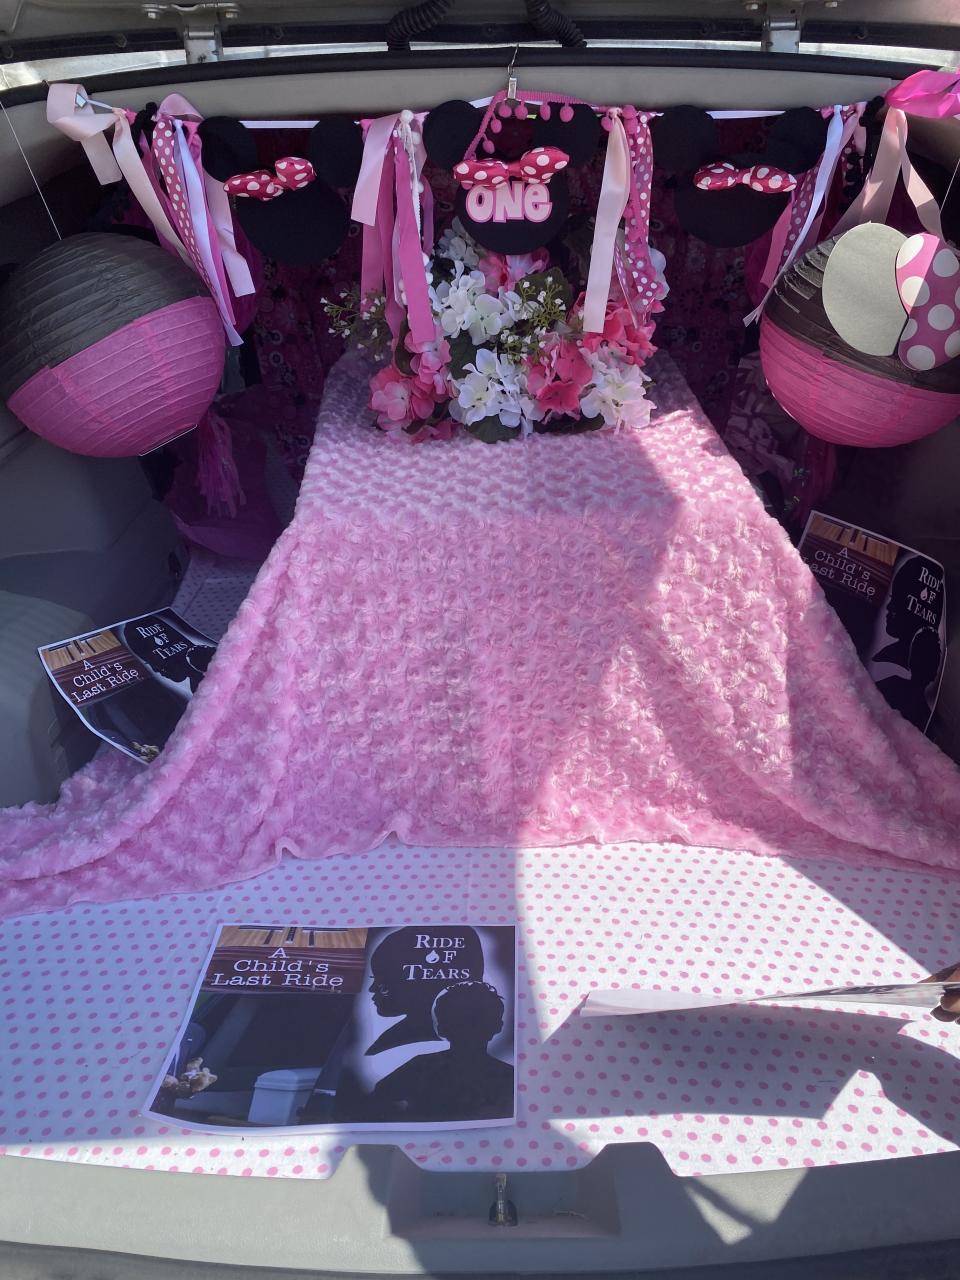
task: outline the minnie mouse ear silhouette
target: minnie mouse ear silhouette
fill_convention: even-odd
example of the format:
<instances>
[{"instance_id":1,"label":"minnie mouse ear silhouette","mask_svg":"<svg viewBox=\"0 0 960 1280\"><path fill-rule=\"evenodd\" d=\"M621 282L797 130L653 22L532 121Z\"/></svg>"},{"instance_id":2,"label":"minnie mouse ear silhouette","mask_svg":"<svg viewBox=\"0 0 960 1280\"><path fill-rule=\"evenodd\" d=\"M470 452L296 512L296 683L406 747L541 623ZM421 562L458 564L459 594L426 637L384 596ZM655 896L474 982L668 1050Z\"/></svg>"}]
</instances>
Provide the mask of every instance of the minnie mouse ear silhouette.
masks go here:
<instances>
[{"instance_id":1,"label":"minnie mouse ear silhouette","mask_svg":"<svg viewBox=\"0 0 960 1280\"><path fill-rule=\"evenodd\" d=\"M677 106L666 110L651 121L649 127L656 165L665 172L672 175L692 174L702 165L717 156L717 132L715 120L704 110L691 106Z\"/></svg>"},{"instance_id":2,"label":"minnie mouse ear silhouette","mask_svg":"<svg viewBox=\"0 0 960 1280\"><path fill-rule=\"evenodd\" d=\"M841 339L856 351L873 356L891 356L895 353L905 368L922 373L937 368L960 356L960 258L941 237L925 232L909 236L881 223L865 223L847 230L835 243L823 274L822 301L827 319Z\"/></svg>"},{"instance_id":3,"label":"minnie mouse ear silhouette","mask_svg":"<svg viewBox=\"0 0 960 1280\"><path fill-rule=\"evenodd\" d=\"M569 203L566 167L588 161L595 151L602 128L593 110L585 105L541 103L536 109L536 117L530 123L530 147L512 158L496 156L504 119L513 117L523 128L532 110L525 105L501 101L494 111L483 111L457 99L440 105L427 115L423 128L424 144L431 162L452 171L459 187L454 208L463 225L479 244L499 254L514 255L532 252L550 242L566 225ZM486 128L477 148L473 147L486 120Z\"/></svg>"},{"instance_id":4,"label":"minnie mouse ear silhouette","mask_svg":"<svg viewBox=\"0 0 960 1280\"><path fill-rule=\"evenodd\" d=\"M451 169L463 158L467 149L480 130L484 114L483 110L463 100L452 100L439 105L427 115L423 123L423 142L430 160L440 168Z\"/></svg>"},{"instance_id":5,"label":"minnie mouse ear silhouette","mask_svg":"<svg viewBox=\"0 0 960 1280\"><path fill-rule=\"evenodd\" d=\"M810 108L789 109L775 119L762 151L720 157L715 123L705 111L684 106L669 109L651 123L655 163L677 177L674 200L677 217L684 230L709 244L723 248L738 247L749 243L771 230L787 206L798 176L818 162L826 140L826 123L820 113Z\"/></svg>"},{"instance_id":6,"label":"minnie mouse ear silhouette","mask_svg":"<svg viewBox=\"0 0 960 1280\"><path fill-rule=\"evenodd\" d=\"M576 164L586 163L594 156L602 131L600 120L592 108L583 104L563 104L559 106L547 103L542 106L533 126L533 138L536 145L560 147L569 154L571 163Z\"/></svg>"},{"instance_id":7,"label":"minnie mouse ear silhouette","mask_svg":"<svg viewBox=\"0 0 960 1280\"><path fill-rule=\"evenodd\" d=\"M255 137L240 121L226 117L210 117L199 125L203 168L235 197L235 213L241 227L254 246L270 259L296 266L316 265L334 254L346 238L350 225L349 210L335 188L352 185L358 174L362 155L362 138L359 126L349 118L335 117L321 121L305 135L303 155L282 158L273 169L258 167Z\"/></svg>"}]
</instances>

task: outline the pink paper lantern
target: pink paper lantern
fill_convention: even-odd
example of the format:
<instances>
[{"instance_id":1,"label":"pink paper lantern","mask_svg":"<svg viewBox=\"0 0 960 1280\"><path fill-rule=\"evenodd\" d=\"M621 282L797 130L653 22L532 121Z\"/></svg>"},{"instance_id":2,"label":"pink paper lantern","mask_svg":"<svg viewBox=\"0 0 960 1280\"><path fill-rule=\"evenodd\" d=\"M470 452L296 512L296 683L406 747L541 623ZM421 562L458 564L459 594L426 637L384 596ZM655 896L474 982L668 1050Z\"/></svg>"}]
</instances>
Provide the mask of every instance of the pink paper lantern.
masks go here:
<instances>
[{"instance_id":1,"label":"pink paper lantern","mask_svg":"<svg viewBox=\"0 0 960 1280\"><path fill-rule=\"evenodd\" d=\"M890 447L919 439L941 428L960 414L960 359L925 371L908 368L895 352L892 356L867 356L845 343L830 325L822 303L822 276L835 240L828 240L811 250L785 273L767 304L760 327L760 358L769 389L783 409L810 433L832 443L865 447Z\"/></svg>"},{"instance_id":2,"label":"pink paper lantern","mask_svg":"<svg viewBox=\"0 0 960 1280\"><path fill-rule=\"evenodd\" d=\"M15 271L0 292L0 393L12 412L29 428L52 443L73 452L97 456L131 456L148 452L197 425L212 401L221 382L225 350L224 332L215 304L198 277L171 254L135 237L113 234L70 236Z\"/></svg>"}]
</instances>

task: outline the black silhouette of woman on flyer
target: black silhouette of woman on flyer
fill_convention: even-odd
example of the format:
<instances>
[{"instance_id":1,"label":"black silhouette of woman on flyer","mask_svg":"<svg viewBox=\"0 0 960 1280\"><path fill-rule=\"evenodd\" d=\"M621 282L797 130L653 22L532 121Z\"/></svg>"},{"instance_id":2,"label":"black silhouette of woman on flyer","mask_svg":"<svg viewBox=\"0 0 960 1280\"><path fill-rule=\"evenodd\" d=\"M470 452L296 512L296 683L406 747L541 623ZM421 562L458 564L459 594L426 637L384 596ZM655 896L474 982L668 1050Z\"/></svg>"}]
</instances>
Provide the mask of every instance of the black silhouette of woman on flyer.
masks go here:
<instances>
[{"instance_id":1,"label":"black silhouette of woman on flyer","mask_svg":"<svg viewBox=\"0 0 960 1280\"><path fill-rule=\"evenodd\" d=\"M917 555L903 562L894 575L885 616L885 633L891 642L884 645L872 657L872 664L889 663L908 669L911 642L919 629L926 627L938 629L943 611L943 583L941 570L935 563Z\"/></svg>"},{"instance_id":2,"label":"black silhouette of woman on flyer","mask_svg":"<svg viewBox=\"0 0 960 1280\"><path fill-rule=\"evenodd\" d=\"M504 1001L494 987L482 981L467 981L448 986L435 999L432 1019L437 1037L450 1041L448 1050L420 1054L378 1082L368 1104L368 1120L375 1122L449 1122L511 1118L514 1110L514 1067L488 1053L489 1042L503 1029Z\"/></svg>"},{"instance_id":3,"label":"black silhouette of woman on flyer","mask_svg":"<svg viewBox=\"0 0 960 1280\"><path fill-rule=\"evenodd\" d=\"M216 651L216 646L197 639L197 633L189 634L169 621L164 612L130 621L123 627L123 640L131 652L157 675L174 685L181 685L187 698L195 693Z\"/></svg>"},{"instance_id":4,"label":"black silhouette of woman on flyer","mask_svg":"<svg viewBox=\"0 0 960 1280\"><path fill-rule=\"evenodd\" d=\"M484 959L480 938L474 929L466 926L445 926L441 934L436 928L410 926L395 930L382 940L371 957L371 982L369 991L378 1014L384 1018L403 1017L401 1021L385 1029L366 1050L367 1056L400 1046L438 1039L432 1016L433 1005L439 991L457 981L483 979ZM460 944L444 947L445 942Z\"/></svg>"},{"instance_id":5,"label":"black silhouette of woman on flyer","mask_svg":"<svg viewBox=\"0 0 960 1280\"><path fill-rule=\"evenodd\" d=\"M942 650L938 633L931 628L923 628L914 635L909 650L908 665L910 673L909 677L889 676L879 681L877 686L890 706L896 710L919 729L925 731L931 716L931 703L928 697L928 691L939 675L942 661Z\"/></svg>"}]
</instances>

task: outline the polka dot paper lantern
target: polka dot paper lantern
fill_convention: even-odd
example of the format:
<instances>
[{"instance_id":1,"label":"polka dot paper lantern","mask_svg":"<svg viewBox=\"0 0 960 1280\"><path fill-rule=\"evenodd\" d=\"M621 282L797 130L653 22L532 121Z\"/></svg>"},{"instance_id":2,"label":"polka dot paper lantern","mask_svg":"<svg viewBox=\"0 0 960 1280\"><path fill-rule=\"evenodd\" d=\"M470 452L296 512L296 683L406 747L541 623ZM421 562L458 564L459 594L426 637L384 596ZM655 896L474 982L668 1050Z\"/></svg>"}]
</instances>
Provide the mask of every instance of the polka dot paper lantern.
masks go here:
<instances>
[{"instance_id":1,"label":"polka dot paper lantern","mask_svg":"<svg viewBox=\"0 0 960 1280\"><path fill-rule=\"evenodd\" d=\"M217 308L200 278L171 254L132 235L86 234L65 238L13 272L0 292L0 397L21 422L51 443L76 453L98 456L132 456L148 452L197 425L219 388L224 364L225 336Z\"/></svg>"},{"instance_id":2,"label":"polka dot paper lantern","mask_svg":"<svg viewBox=\"0 0 960 1280\"><path fill-rule=\"evenodd\" d=\"M949 275L936 276L932 259L945 248L932 236L903 237L889 285L902 308L890 354L870 354L851 345L838 333L824 306L824 273L840 236L820 243L784 273L767 304L760 327L760 358L769 388L783 409L811 434L837 444L865 447L888 447L910 442L938 430L960 415L960 338L960 262ZM872 282L864 282L865 297ZM941 270L950 264L940 258Z\"/></svg>"}]
</instances>

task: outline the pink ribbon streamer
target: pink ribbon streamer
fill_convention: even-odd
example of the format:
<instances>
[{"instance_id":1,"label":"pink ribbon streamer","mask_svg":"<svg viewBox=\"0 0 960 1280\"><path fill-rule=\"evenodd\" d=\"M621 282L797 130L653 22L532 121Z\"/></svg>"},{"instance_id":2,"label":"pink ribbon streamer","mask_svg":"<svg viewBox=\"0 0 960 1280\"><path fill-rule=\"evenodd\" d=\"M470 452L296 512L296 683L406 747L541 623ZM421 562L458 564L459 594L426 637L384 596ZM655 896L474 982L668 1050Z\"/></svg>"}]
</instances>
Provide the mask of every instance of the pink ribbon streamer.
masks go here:
<instances>
[{"instance_id":1,"label":"pink ribbon streamer","mask_svg":"<svg viewBox=\"0 0 960 1280\"><path fill-rule=\"evenodd\" d=\"M939 207L935 198L914 169L907 153L908 121L902 109L890 106L887 111L875 160L871 171L859 195L833 229L833 234L841 234L854 226L867 222L885 222L898 179L902 176L905 189L925 230L943 239Z\"/></svg>"},{"instance_id":2,"label":"pink ribbon streamer","mask_svg":"<svg viewBox=\"0 0 960 1280\"><path fill-rule=\"evenodd\" d=\"M960 77L956 72L948 71L921 70L909 76L885 94L885 101L890 106L911 114L931 118L947 118L960 115Z\"/></svg>"},{"instance_id":3,"label":"pink ribbon streamer","mask_svg":"<svg viewBox=\"0 0 960 1280\"><path fill-rule=\"evenodd\" d=\"M122 173L103 133L114 126L114 118L109 114L97 114L87 98L85 89L80 84L58 83L49 87L46 106L47 122L73 140L80 143L101 185L106 185L120 180Z\"/></svg>"},{"instance_id":4,"label":"pink ribbon streamer","mask_svg":"<svg viewBox=\"0 0 960 1280\"><path fill-rule=\"evenodd\" d=\"M119 108L99 113L94 111L81 84L55 84L48 89L47 120L63 134L81 143L99 181L104 185L124 178L158 234L159 241L202 277L217 303L228 336L233 346L242 342L233 325L234 316L227 286L228 274L237 297L253 294L255 288L248 265L236 249L229 203L225 194L216 202L217 216L212 215L206 197L209 185L199 166L199 141L195 131L201 116L183 96L176 93L165 98L158 113L177 129L178 140L178 172L189 212L185 217L195 234L196 245L176 214L157 177L152 156L148 156L149 168L134 142L130 127L132 114ZM112 129L112 143L107 143L106 134Z\"/></svg>"},{"instance_id":5,"label":"pink ribbon streamer","mask_svg":"<svg viewBox=\"0 0 960 1280\"><path fill-rule=\"evenodd\" d=\"M583 309L583 329L589 333L603 333L614 265L614 253L619 227L629 198L631 173L630 150L619 110L610 112L611 127L608 138Z\"/></svg>"},{"instance_id":6,"label":"pink ribbon streamer","mask_svg":"<svg viewBox=\"0 0 960 1280\"><path fill-rule=\"evenodd\" d=\"M234 224L229 199L221 184L203 170L200 144L195 129L190 131L190 153L201 173L205 207L203 214L196 210L197 217L204 216L209 220L211 231L218 245L223 267L234 294L237 298L255 295L256 289L247 260L236 248ZM199 111L181 94L169 94L160 105L159 111L200 124L203 118Z\"/></svg>"},{"instance_id":7,"label":"pink ribbon streamer","mask_svg":"<svg viewBox=\"0 0 960 1280\"><path fill-rule=\"evenodd\" d=\"M782 256L775 271L769 275L770 258L762 276L770 281L760 302L744 319L743 324L747 326L758 320L779 278L789 267L803 247L807 245L813 229L818 226L829 188L844 145L844 139L849 128L851 137L855 125L850 122L858 118L862 103L855 108L832 107L824 152L817 166L812 171L812 191L809 186L810 174L798 190L803 203L802 208L795 209L793 201L778 221L770 249L779 243ZM790 214L790 222L783 225L783 219ZM793 218L796 213L799 226L794 225Z\"/></svg>"},{"instance_id":8,"label":"pink ribbon streamer","mask_svg":"<svg viewBox=\"0 0 960 1280\"><path fill-rule=\"evenodd\" d=\"M47 101L47 121L70 139L81 143L101 184L106 185L123 177L153 225L160 239L188 265L193 266L154 189L132 137L130 128L131 114L120 108L101 113L94 112L82 85L61 83L50 86ZM111 129L113 134L111 147L104 135Z\"/></svg>"},{"instance_id":9,"label":"pink ribbon streamer","mask_svg":"<svg viewBox=\"0 0 960 1280\"><path fill-rule=\"evenodd\" d=\"M195 122L185 123L178 118L172 118L177 144L177 157L182 189L186 199L185 216L188 228L192 228L193 234L189 241L197 266L217 305L228 338L232 346L241 345L243 340L236 331L234 314L215 231L208 213L198 159L200 150L200 142Z\"/></svg>"},{"instance_id":10,"label":"pink ribbon streamer","mask_svg":"<svg viewBox=\"0 0 960 1280\"><path fill-rule=\"evenodd\" d=\"M363 256L361 270L361 295L365 298L384 289L386 297L386 319L396 336L405 310L414 343L425 344L435 341L436 329L429 296L424 259L424 221L418 188L426 153L421 138L410 126L423 120L406 111L371 121L367 128L363 157L354 195L352 217L363 225ZM432 224L428 235L432 241Z\"/></svg>"},{"instance_id":11,"label":"pink ribbon streamer","mask_svg":"<svg viewBox=\"0 0 960 1280\"><path fill-rule=\"evenodd\" d=\"M843 122L838 140L835 145L827 147L819 163L804 174L790 203L774 227L766 263L761 278L761 285L765 292L769 291L776 279L798 254L805 252L819 237L827 197L840 159L859 127L860 115L865 104L861 103L840 109ZM814 208L819 189L820 196L818 207Z\"/></svg>"}]
</instances>

